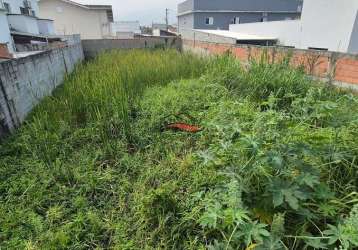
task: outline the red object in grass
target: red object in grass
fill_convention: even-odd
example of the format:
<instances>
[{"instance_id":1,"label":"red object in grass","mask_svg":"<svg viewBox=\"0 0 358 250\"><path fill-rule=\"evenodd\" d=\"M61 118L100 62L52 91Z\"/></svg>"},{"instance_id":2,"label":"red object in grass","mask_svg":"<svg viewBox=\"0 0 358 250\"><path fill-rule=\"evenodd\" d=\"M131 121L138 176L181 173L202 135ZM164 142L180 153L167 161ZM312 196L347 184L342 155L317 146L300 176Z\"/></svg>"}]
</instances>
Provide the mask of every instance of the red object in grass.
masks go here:
<instances>
[{"instance_id":1,"label":"red object in grass","mask_svg":"<svg viewBox=\"0 0 358 250\"><path fill-rule=\"evenodd\" d=\"M186 132L195 133L200 132L202 129L200 127L193 125L191 125L183 123L172 123L165 126L169 129L178 130Z\"/></svg>"}]
</instances>

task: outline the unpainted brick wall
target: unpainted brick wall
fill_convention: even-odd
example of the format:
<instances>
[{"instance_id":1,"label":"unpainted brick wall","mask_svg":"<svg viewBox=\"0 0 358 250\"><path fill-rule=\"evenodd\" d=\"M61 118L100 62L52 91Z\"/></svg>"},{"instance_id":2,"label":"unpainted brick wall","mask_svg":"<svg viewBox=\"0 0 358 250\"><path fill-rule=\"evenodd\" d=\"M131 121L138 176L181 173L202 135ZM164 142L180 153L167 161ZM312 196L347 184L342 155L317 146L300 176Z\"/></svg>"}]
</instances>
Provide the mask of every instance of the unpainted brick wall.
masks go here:
<instances>
[{"instance_id":1,"label":"unpainted brick wall","mask_svg":"<svg viewBox=\"0 0 358 250\"><path fill-rule=\"evenodd\" d=\"M251 59L259 59L264 55L269 62L278 62L288 55L291 55L291 65L297 67L302 67L305 69L306 73L330 82L349 87L358 88L358 55L323 51L304 50L279 47L266 47L246 45L235 45L188 40L187 40L182 41L184 51L191 51L197 53L208 55L219 55L229 52L245 63Z\"/></svg>"},{"instance_id":2,"label":"unpainted brick wall","mask_svg":"<svg viewBox=\"0 0 358 250\"><path fill-rule=\"evenodd\" d=\"M8 48L6 44L0 43L0 58L5 58L7 59L12 58L12 55L9 53Z\"/></svg>"},{"instance_id":3,"label":"unpainted brick wall","mask_svg":"<svg viewBox=\"0 0 358 250\"><path fill-rule=\"evenodd\" d=\"M81 42L62 48L50 50L26 57L0 62L0 138L17 128L26 118L30 111L40 102L42 98L51 94L53 90L63 82L65 75L71 73L77 63L81 62L84 58Z\"/></svg>"}]
</instances>

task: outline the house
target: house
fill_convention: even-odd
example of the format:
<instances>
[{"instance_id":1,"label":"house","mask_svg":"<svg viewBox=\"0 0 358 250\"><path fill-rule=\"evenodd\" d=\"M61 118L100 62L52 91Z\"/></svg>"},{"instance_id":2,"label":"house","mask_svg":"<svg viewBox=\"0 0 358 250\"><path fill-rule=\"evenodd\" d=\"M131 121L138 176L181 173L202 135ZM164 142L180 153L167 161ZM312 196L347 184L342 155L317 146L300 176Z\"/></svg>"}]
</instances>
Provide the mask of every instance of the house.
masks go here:
<instances>
[{"instance_id":1,"label":"house","mask_svg":"<svg viewBox=\"0 0 358 250\"><path fill-rule=\"evenodd\" d=\"M109 24L113 22L113 13L111 5L85 5L69 0L39 0L39 17L46 19L53 19L55 23L55 30L57 34L65 35L72 34L80 34L82 39L101 39L111 35L111 25Z\"/></svg>"},{"instance_id":2,"label":"house","mask_svg":"<svg viewBox=\"0 0 358 250\"><path fill-rule=\"evenodd\" d=\"M230 32L243 33L251 35L264 36L269 36L277 38L280 45L304 49L326 50L339 52L358 53L358 0L305 0L303 6L302 15L300 20L280 21L263 23L241 24L230 25Z\"/></svg>"},{"instance_id":3,"label":"house","mask_svg":"<svg viewBox=\"0 0 358 250\"><path fill-rule=\"evenodd\" d=\"M0 43L7 44L8 51L12 53L23 49L22 45L36 43L40 43L47 44L49 41L49 36L54 35L53 20L49 19L41 19L37 16L39 9L37 0L0 0Z\"/></svg>"},{"instance_id":4,"label":"house","mask_svg":"<svg viewBox=\"0 0 358 250\"><path fill-rule=\"evenodd\" d=\"M180 33L188 29L210 29L208 30L219 29L228 30L230 24L258 22L291 19L297 19L300 17L302 6L302 0L222 0L218 1L210 0L186 0L186 1L178 5L178 19L179 31Z\"/></svg>"},{"instance_id":5,"label":"house","mask_svg":"<svg viewBox=\"0 0 358 250\"><path fill-rule=\"evenodd\" d=\"M3 3L4 2L0 2L0 46L2 50L0 57L9 57L9 53L13 53L14 52L14 48L12 39L11 35L7 18L7 11Z\"/></svg>"},{"instance_id":6,"label":"house","mask_svg":"<svg viewBox=\"0 0 358 250\"><path fill-rule=\"evenodd\" d=\"M115 22L111 23L111 27L112 37L114 37L120 39L133 39L135 35L140 35L141 33L140 25L139 21L117 21L119 22Z\"/></svg>"}]
</instances>

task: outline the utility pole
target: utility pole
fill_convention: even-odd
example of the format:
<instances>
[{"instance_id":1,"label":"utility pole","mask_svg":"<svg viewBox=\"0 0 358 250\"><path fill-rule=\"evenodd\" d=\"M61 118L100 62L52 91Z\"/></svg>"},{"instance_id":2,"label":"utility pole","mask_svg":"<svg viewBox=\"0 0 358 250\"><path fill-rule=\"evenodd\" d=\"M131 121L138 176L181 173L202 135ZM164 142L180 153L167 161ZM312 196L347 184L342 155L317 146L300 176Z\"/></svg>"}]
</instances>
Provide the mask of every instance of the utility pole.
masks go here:
<instances>
[{"instance_id":1,"label":"utility pole","mask_svg":"<svg viewBox=\"0 0 358 250\"><path fill-rule=\"evenodd\" d=\"M169 10L170 9L166 8L166 19L165 17L166 24L166 28L167 32L169 28L169 22L168 18L169 14Z\"/></svg>"}]
</instances>

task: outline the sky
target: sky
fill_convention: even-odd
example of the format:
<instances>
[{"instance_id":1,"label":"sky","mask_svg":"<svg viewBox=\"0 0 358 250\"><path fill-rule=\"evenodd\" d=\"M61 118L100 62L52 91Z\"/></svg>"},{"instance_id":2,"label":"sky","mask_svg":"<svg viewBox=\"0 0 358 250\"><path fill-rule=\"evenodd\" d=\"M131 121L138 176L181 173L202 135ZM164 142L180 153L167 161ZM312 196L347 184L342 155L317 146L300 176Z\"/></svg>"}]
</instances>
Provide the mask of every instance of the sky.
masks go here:
<instances>
[{"instance_id":1,"label":"sky","mask_svg":"<svg viewBox=\"0 0 358 250\"><path fill-rule=\"evenodd\" d=\"M73 1L84 4L97 4L112 5L114 17L115 21L140 21L141 25L151 25L153 22L158 23L165 23L165 9L168 8L169 10L169 24L173 24L177 22L177 4L185 0L73 0Z\"/></svg>"}]
</instances>

